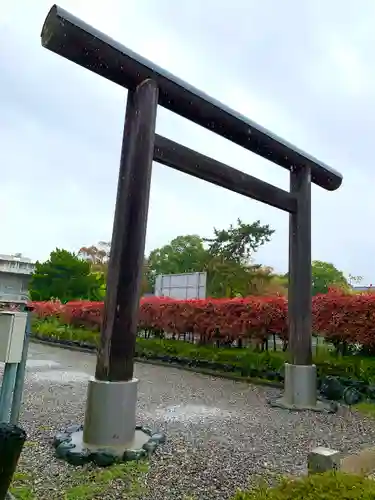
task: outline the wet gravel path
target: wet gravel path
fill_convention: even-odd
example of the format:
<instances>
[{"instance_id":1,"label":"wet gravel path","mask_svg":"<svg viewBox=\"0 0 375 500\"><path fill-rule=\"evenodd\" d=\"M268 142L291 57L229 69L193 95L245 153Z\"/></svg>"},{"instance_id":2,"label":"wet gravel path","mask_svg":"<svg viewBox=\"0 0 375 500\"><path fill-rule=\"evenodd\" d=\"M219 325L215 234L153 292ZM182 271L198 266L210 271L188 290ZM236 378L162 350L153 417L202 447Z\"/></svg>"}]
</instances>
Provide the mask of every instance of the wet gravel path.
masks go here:
<instances>
[{"instance_id":1,"label":"wet gravel path","mask_svg":"<svg viewBox=\"0 0 375 500\"><path fill-rule=\"evenodd\" d=\"M279 391L168 368L137 364L136 375L140 380L138 417L139 423L166 432L168 440L151 460L150 468L145 478L145 491L139 495L144 500L220 500L229 499L238 488L246 487L256 475L271 476L283 473L305 473L307 451L316 446L327 446L345 451L355 451L361 447L375 442L375 426L373 422L346 408L340 408L339 414L293 413L269 407L266 400L278 396ZM31 344L22 424L29 434L29 445L25 447L20 469L33 471L33 483L39 499L64 500L63 490L72 467L55 459L50 441L55 432L70 424L83 422L87 380L94 373L95 356L36 344ZM120 489L113 488L107 495L101 495L102 500L127 498Z\"/></svg>"}]
</instances>

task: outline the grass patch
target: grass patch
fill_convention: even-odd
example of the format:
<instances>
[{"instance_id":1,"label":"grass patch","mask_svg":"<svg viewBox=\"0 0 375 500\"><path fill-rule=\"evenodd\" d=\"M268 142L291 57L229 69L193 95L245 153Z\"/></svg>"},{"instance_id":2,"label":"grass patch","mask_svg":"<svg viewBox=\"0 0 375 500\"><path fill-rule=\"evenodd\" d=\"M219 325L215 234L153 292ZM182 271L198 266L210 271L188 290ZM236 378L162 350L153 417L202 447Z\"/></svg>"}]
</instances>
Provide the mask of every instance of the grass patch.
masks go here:
<instances>
[{"instance_id":1,"label":"grass patch","mask_svg":"<svg viewBox=\"0 0 375 500\"><path fill-rule=\"evenodd\" d=\"M374 419L375 421L375 403L367 402L369 401L363 401L365 402L361 402L354 406L355 409L361 413L365 415Z\"/></svg>"},{"instance_id":2,"label":"grass patch","mask_svg":"<svg viewBox=\"0 0 375 500\"><path fill-rule=\"evenodd\" d=\"M309 476L299 479L291 480L286 479L282 481L276 487L270 487L266 485L261 485L248 491L242 491L237 493L233 500L335 500L370 500L375 499L375 481L358 476L341 473L326 473Z\"/></svg>"},{"instance_id":3,"label":"grass patch","mask_svg":"<svg viewBox=\"0 0 375 500\"><path fill-rule=\"evenodd\" d=\"M137 500L145 490L144 481L149 465L145 460L137 462L126 462L102 469L95 468L92 464L77 468L70 467L64 476L53 478L45 477L39 472L37 476L36 473L20 471L15 473L10 492L19 500L92 500L101 498L113 489L124 498L131 500Z\"/></svg>"},{"instance_id":4,"label":"grass patch","mask_svg":"<svg viewBox=\"0 0 375 500\"><path fill-rule=\"evenodd\" d=\"M103 469L89 471L85 468L78 470L74 473L74 481L80 482L65 491L64 500L89 500L100 497L107 492L109 488L116 486L117 492L120 488L122 493L128 499L136 499L142 493L143 489L140 479L148 470L148 462L129 462L115 465L111 467Z\"/></svg>"},{"instance_id":5,"label":"grass patch","mask_svg":"<svg viewBox=\"0 0 375 500\"><path fill-rule=\"evenodd\" d=\"M33 478L32 474L25 472L16 472L13 477L13 481L11 486L10 491L16 498L18 500L37 500L37 498L34 494L31 484L33 482Z\"/></svg>"}]
</instances>

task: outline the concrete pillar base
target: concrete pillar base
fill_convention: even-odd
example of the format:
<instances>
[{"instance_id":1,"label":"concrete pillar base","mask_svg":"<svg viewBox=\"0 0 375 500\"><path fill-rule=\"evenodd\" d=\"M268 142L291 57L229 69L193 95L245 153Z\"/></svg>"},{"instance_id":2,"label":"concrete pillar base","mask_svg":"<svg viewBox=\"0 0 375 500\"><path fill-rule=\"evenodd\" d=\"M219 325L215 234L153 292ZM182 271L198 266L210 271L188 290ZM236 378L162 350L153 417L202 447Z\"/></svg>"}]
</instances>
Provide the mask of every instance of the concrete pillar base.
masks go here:
<instances>
[{"instance_id":1,"label":"concrete pillar base","mask_svg":"<svg viewBox=\"0 0 375 500\"><path fill-rule=\"evenodd\" d=\"M165 435L140 426L136 426L137 388L138 382L137 378L127 382L107 382L93 379L89 381L88 390L84 425L73 425L56 435L53 443L57 456L76 466L91 462L101 466L108 466L121 461L137 460L151 455L159 445L164 443L166 439Z\"/></svg>"},{"instance_id":2,"label":"concrete pillar base","mask_svg":"<svg viewBox=\"0 0 375 500\"><path fill-rule=\"evenodd\" d=\"M85 418L83 432L83 442L88 449L107 449L120 455L134 442L136 423L137 391L138 382L137 378L126 382L114 382L100 381L93 379L89 381L86 406Z\"/></svg>"},{"instance_id":3,"label":"concrete pillar base","mask_svg":"<svg viewBox=\"0 0 375 500\"><path fill-rule=\"evenodd\" d=\"M290 404L300 407L312 407L316 405L317 399L317 384L316 365L296 365L285 363L285 390L284 399Z\"/></svg>"},{"instance_id":4,"label":"concrete pillar base","mask_svg":"<svg viewBox=\"0 0 375 500\"><path fill-rule=\"evenodd\" d=\"M272 406L290 410L330 411L331 409L330 405L318 400L317 397L317 384L316 365L293 365L285 362L285 387L283 397L271 403Z\"/></svg>"}]
</instances>

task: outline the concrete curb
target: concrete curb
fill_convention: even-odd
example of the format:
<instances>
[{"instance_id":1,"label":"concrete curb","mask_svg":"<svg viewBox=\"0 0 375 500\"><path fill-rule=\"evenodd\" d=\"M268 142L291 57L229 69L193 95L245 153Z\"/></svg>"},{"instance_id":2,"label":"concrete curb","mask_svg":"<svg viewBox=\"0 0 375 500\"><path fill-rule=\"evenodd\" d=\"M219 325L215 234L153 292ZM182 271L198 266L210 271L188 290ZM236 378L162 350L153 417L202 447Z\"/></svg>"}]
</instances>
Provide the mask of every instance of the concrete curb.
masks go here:
<instances>
[{"instance_id":1,"label":"concrete curb","mask_svg":"<svg viewBox=\"0 0 375 500\"><path fill-rule=\"evenodd\" d=\"M283 384L278 382L269 381L250 377L241 377L241 376L228 373L228 374L207 369L190 367L172 363L165 363L155 360L149 360L142 358L135 358L135 362L141 364L146 364L164 367L169 367L190 372L219 378L261 386L283 389ZM96 349L90 349L72 345L66 345L58 342L45 341L34 337L30 337L30 342L47 345L51 347L59 348L94 355L96 355Z\"/></svg>"}]
</instances>

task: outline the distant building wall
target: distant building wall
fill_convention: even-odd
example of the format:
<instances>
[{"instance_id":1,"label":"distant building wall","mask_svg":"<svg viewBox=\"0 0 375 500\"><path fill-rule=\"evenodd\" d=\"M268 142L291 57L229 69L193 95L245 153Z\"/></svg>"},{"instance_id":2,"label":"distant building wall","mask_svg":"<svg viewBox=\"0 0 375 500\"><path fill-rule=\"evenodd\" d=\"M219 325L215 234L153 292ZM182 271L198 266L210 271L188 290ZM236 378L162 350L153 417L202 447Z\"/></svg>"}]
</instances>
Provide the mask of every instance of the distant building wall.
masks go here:
<instances>
[{"instance_id":1,"label":"distant building wall","mask_svg":"<svg viewBox=\"0 0 375 500\"><path fill-rule=\"evenodd\" d=\"M202 299L206 298L206 290L207 274L204 272L198 272L194 273L175 274L165 275L157 275L155 282L155 296L163 296L181 300L196 299Z\"/></svg>"},{"instance_id":2,"label":"distant building wall","mask_svg":"<svg viewBox=\"0 0 375 500\"><path fill-rule=\"evenodd\" d=\"M24 296L28 293L28 288L30 280L35 268L35 264L29 259L20 254L10 255L0 254L0 300L17 300L21 295Z\"/></svg>"}]
</instances>

